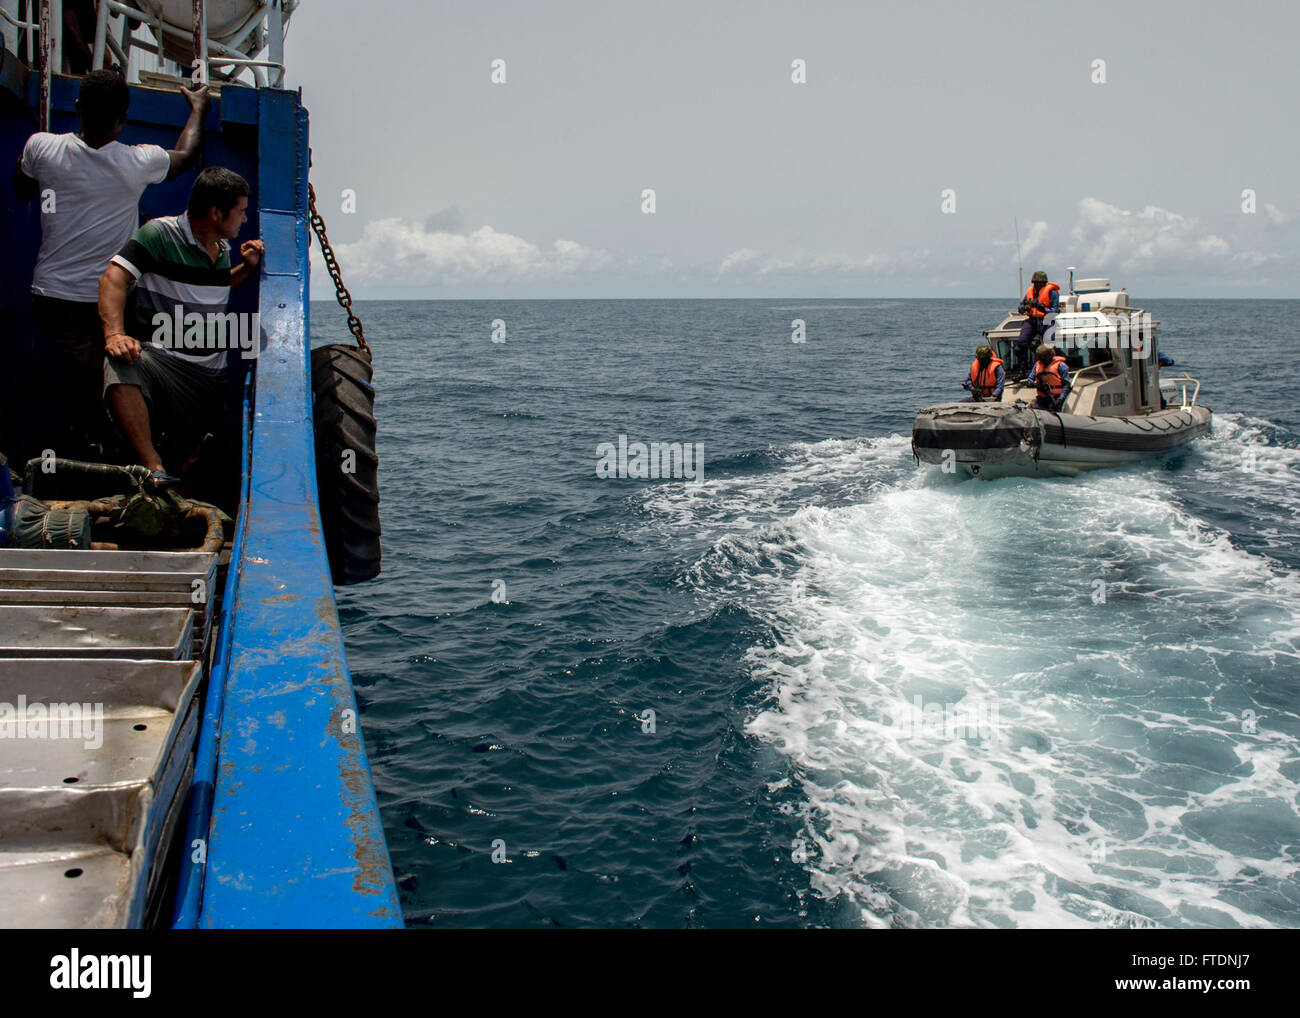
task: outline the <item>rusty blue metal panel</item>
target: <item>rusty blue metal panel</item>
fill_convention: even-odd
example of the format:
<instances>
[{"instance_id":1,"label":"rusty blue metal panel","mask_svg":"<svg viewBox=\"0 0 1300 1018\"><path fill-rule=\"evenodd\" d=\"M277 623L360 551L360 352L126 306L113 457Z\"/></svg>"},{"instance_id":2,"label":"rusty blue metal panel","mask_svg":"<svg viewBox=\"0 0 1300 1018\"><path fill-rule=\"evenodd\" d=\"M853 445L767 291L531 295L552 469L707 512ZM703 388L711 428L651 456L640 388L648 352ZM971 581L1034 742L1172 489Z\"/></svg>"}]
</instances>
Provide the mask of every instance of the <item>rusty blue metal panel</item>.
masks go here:
<instances>
[{"instance_id":1,"label":"rusty blue metal panel","mask_svg":"<svg viewBox=\"0 0 1300 1018\"><path fill-rule=\"evenodd\" d=\"M258 301L266 344L256 366L250 473L244 537L235 599L200 927L400 927L401 916L348 672L319 519L311 419L307 325L307 120L295 93L258 89L258 185L260 230L267 243Z\"/></svg>"}]
</instances>

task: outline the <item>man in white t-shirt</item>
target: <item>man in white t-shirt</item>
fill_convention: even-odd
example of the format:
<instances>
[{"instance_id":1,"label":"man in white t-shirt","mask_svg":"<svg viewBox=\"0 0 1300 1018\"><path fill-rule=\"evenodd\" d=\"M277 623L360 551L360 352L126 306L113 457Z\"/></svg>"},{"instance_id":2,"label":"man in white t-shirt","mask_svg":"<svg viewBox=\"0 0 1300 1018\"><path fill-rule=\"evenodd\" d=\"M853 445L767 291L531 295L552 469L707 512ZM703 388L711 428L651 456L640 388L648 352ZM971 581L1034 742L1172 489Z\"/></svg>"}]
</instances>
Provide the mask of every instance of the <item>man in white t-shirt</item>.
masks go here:
<instances>
[{"instance_id":1,"label":"man in white t-shirt","mask_svg":"<svg viewBox=\"0 0 1300 1018\"><path fill-rule=\"evenodd\" d=\"M98 459L98 434L104 418L100 396L104 354L103 333L97 310L99 276L139 225L138 201L146 186L183 175L199 158L203 116L210 104L206 86L195 90L180 88L192 110L173 151L151 144L125 145L114 140L126 125L130 91L120 72L100 69L83 77L76 106L82 124L79 133L35 133L28 139L13 177L14 191L21 201L40 200L42 239L32 283L33 314L55 369L47 387L63 432L54 446L56 455Z\"/></svg>"}]
</instances>

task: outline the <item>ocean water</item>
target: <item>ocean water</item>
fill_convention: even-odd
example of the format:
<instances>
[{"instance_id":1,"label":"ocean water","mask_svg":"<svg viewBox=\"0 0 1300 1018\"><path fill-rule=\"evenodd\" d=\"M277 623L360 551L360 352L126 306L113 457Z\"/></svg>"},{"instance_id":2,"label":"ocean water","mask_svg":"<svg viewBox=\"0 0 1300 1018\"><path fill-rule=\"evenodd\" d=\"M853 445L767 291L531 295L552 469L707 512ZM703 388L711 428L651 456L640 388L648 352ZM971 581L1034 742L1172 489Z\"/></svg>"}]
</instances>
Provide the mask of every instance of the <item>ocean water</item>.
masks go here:
<instances>
[{"instance_id":1,"label":"ocean water","mask_svg":"<svg viewBox=\"0 0 1300 1018\"><path fill-rule=\"evenodd\" d=\"M961 480L914 463L908 442L915 409L957 395L980 330L994 325L1013 300L497 301L359 303L376 359L385 562L381 579L339 594L366 740L406 920L411 927L1295 927L1300 915L1300 411L1277 373L1294 349L1296 301L1151 301L1165 350L1202 382L1201 401L1215 409L1214 434L1184 453L1072 479ZM626 441L702 443L703 480L598 477L598 445ZM346 338L337 307L312 305L314 343ZM793 319L806 322L806 342L791 342Z\"/></svg>"}]
</instances>

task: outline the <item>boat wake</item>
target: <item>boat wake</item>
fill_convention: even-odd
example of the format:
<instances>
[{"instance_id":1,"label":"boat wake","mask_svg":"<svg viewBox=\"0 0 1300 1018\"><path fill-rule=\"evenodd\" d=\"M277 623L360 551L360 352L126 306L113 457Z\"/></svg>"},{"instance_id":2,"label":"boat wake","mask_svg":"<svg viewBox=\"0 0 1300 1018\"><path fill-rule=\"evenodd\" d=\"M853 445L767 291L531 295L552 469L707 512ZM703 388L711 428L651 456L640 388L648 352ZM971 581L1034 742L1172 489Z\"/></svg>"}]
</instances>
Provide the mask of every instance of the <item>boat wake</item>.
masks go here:
<instances>
[{"instance_id":1,"label":"boat wake","mask_svg":"<svg viewBox=\"0 0 1300 1018\"><path fill-rule=\"evenodd\" d=\"M784 759L800 803L803 833L791 847L791 864L805 867L812 890L868 926L1295 926L1300 920L1300 723L1295 677L1300 671L1300 585L1294 557L1300 541L1300 441L1266 422L1223 415L1213 435L1173 463L1156 460L1068 480L959 481L932 468L915 469L905 436L797 445L778 451L767 475L713 476L701 487L659 487L645 498L648 525L691 535L706 549L680 578L708 604L738 603L770 625L773 640L748 650L752 674L765 695L747 731Z\"/></svg>"}]
</instances>

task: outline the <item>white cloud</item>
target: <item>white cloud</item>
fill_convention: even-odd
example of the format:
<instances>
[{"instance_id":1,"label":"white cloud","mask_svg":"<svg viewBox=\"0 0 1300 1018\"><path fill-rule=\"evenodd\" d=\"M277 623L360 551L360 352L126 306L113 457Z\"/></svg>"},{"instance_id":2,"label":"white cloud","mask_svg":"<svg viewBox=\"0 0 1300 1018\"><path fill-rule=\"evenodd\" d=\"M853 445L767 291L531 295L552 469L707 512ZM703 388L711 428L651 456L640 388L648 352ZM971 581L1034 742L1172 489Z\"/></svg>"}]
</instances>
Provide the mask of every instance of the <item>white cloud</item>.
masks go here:
<instances>
[{"instance_id":1,"label":"white cloud","mask_svg":"<svg viewBox=\"0 0 1300 1018\"><path fill-rule=\"evenodd\" d=\"M485 226L463 233L437 228L445 217L440 213L426 225L393 217L369 222L356 242L334 244L336 255L346 270L346 282L360 286L384 286L451 287L484 283L499 284L564 278L607 269L614 261L608 254L565 239L556 240L548 250L517 236ZM313 264L318 273L324 268L313 246Z\"/></svg>"},{"instance_id":2,"label":"white cloud","mask_svg":"<svg viewBox=\"0 0 1300 1018\"><path fill-rule=\"evenodd\" d=\"M748 274L765 277L780 273L834 275L892 274L904 269L925 269L930 256L929 250L917 250L859 256L831 254L819 255L792 254L786 257L765 254L748 248L743 248L726 255L718 269L718 276Z\"/></svg>"},{"instance_id":3,"label":"white cloud","mask_svg":"<svg viewBox=\"0 0 1300 1018\"><path fill-rule=\"evenodd\" d=\"M968 244L937 244L932 237L918 236L918 245L868 253L828 253L741 246L712 262L707 255L685 260L650 251L608 252L565 238L543 245L486 225L467 230L461 212L453 206L420 221L392 218L369 222L356 241L335 245L348 284L356 294L400 289L424 296L492 295L569 296L634 295L740 296L779 292L806 295L860 293L917 294L998 292L1014 280L1010 230L980 242L978 230L970 234ZM1091 196L1081 199L1072 224L1053 226L1044 219L1022 224L1021 253L1025 273L1041 267L1058 279L1071 264L1082 274L1122 278L1132 290L1194 282L1199 291L1212 276L1216 287L1273 285L1258 269L1287 263L1286 250L1295 250L1297 216L1271 205L1262 206L1267 218L1224 215L1212 230L1195 218L1153 205L1131 211ZM313 291L325 295L331 287L313 245ZM1271 223L1267 248L1259 228Z\"/></svg>"},{"instance_id":4,"label":"white cloud","mask_svg":"<svg viewBox=\"0 0 1300 1018\"><path fill-rule=\"evenodd\" d=\"M1069 257L1092 271L1105 271L1115 275L1122 273L1168 273L1184 270L1254 267L1279 257L1232 245L1224 238L1201 227L1197 219L1151 205L1136 211L1126 210L1092 197L1081 199L1076 220L1070 234Z\"/></svg>"},{"instance_id":5,"label":"white cloud","mask_svg":"<svg viewBox=\"0 0 1300 1018\"><path fill-rule=\"evenodd\" d=\"M748 248L742 248L727 255L722 261L718 271L719 276L735 269L746 269L751 267L763 257L757 252Z\"/></svg>"},{"instance_id":6,"label":"white cloud","mask_svg":"<svg viewBox=\"0 0 1300 1018\"><path fill-rule=\"evenodd\" d=\"M1267 215L1273 224L1281 226L1286 224L1291 221L1294 217L1277 206L1271 203L1265 203L1264 208Z\"/></svg>"},{"instance_id":7,"label":"white cloud","mask_svg":"<svg viewBox=\"0 0 1300 1018\"><path fill-rule=\"evenodd\" d=\"M1023 237L1020 251L1022 258L1028 258L1040 252L1043 248L1047 239L1049 229L1046 221L1039 220L1031 224Z\"/></svg>"}]
</instances>

